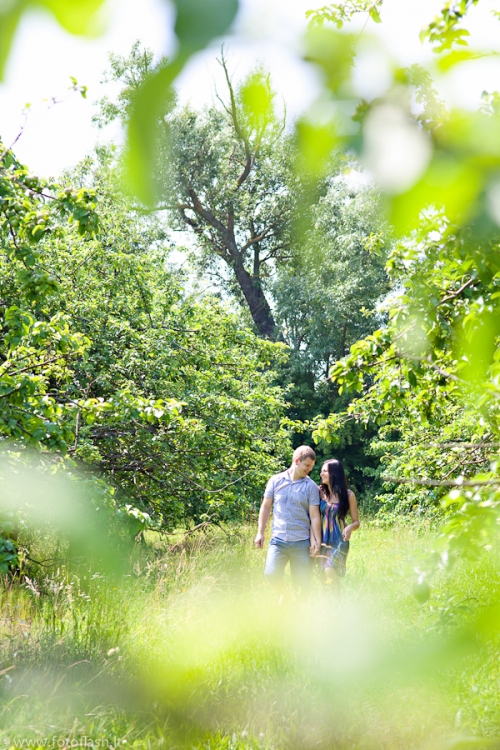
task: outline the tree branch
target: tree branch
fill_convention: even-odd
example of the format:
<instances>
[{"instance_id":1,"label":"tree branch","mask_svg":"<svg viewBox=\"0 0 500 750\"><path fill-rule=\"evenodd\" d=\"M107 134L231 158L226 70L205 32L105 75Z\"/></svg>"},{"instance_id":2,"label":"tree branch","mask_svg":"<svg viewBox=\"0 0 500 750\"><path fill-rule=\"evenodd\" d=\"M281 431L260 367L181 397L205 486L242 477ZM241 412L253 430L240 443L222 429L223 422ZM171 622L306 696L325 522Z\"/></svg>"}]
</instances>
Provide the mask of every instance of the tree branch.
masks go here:
<instances>
[{"instance_id":1,"label":"tree branch","mask_svg":"<svg viewBox=\"0 0 500 750\"><path fill-rule=\"evenodd\" d=\"M241 251L243 253L250 247L254 244L260 242L267 237L273 228L278 223L278 219L277 221L272 222L269 226L258 235L254 234L255 230L254 229L253 221L251 221L251 238L242 246Z\"/></svg>"},{"instance_id":2,"label":"tree branch","mask_svg":"<svg viewBox=\"0 0 500 750\"><path fill-rule=\"evenodd\" d=\"M236 191L246 179L253 165L253 160L249 140L242 127L239 121L238 116L234 91L227 68L226 60L224 56L224 51L222 50L221 58L218 62L223 68L230 96L231 109L230 113L235 131L244 145L245 155L245 162L243 170L237 179L236 186Z\"/></svg>"},{"instance_id":3,"label":"tree branch","mask_svg":"<svg viewBox=\"0 0 500 750\"><path fill-rule=\"evenodd\" d=\"M383 482L398 484L407 484L423 486L442 487L457 487L455 488L468 487L499 486L500 484L500 479L482 480L468 481L470 480L444 480L422 479L406 478L382 477Z\"/></svg>"},{"instance_id":4,"label":"tree branch","mask_svg":"<svg viewBox=\"0 0 500 750\"><path fill-rule=\"evenodd\" d=\"M457 291L449 294L445 297L439 301L437 306L441 305L449 301L453 300L457 297L467 288L473 284L475 280L474 278L470 278L467 282L462 285Z\"/></svg>"}]
</instances>

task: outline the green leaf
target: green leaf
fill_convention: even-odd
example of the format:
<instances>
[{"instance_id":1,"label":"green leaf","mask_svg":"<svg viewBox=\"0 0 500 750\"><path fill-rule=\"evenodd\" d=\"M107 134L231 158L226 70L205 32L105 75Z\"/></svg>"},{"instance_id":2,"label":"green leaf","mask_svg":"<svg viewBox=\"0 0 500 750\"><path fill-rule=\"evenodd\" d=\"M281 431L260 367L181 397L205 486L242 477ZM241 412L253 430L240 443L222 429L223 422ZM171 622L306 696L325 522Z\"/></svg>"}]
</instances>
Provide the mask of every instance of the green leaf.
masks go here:
<instances>
[{"instance_id":1,"label":"green leaf","mask_svg":"<svg viewBox=\"0 0 500 750\"><path fill-rule=\"evenodd\" d=\"M54 15L61 26L66 30L75 35L92 35L101 30L95 23L95 16L106 0L43 0L36 5L42 5Z\"/></svg>"},{"instance_id":2,"label":"green leaf","mask_svg":"<svg viewBox=\"0 0 500 750\"><path fill-rule=\"evenodd\" d=\"M12 0L9 2L0 4L0 80L3 80L4 69L11 47L16 30L23 14L30 6L41 7L52 13L63 28L73 34L86 35L100 33L103 29L102 24L96 25L96 15L106 0L40 0L36 2L32 0Z\"/></svg>"},{"instance_id":3,"label":"green leaf","mask_svg":"<svg viewBox=\"0 0 500 750\"><path fill-rule=\"evenodd\" d=\"M430 589L428 583L425 581L420 581L413 584L412 588L412 592L415 598L422 604L426 602L430 597Z\"/></svg>"},{"instance_id":4,"label":"green leaf","mask_svg":"<svg viewBox=\"0 0 500 750\"><path fill-rule=\"evenodd\" d=\"M305 38L306 46L306 60L313 62L319 66L327 76L327 87L336 94L342 89L348 89L353 68L356 41L353 35L342 33L322 27L309 30Z\"/></svg>"},{"instance_id":5,"label":"green leaf","mask_svg":"<svg viewBox=\"0 0 500 750\"><path fill-rule=\"evenodd\" d=\"M134 99L132 112L128 125L126 154L125 161L129 178L136 194L146 205L154 205L156 196L153 180L154 170L156 159L156 149L159 120L172 93L171 84L182 68L185 61L180 57L170 65L161 69L142 86Z\"/></svg>"},{"instance_id":6,"label":"green leaf","mask_svg":"<svg viewBox=\"0 0 500 750\"><path fill-rule=\"evenodd\" d=\"M447 72L456 65L462 62L483 58L489 56L476 50L466 49L462 49L460 50L455 50L447 54L440 57L437 62L437 65L440 71ZM497 53L490 53L496 55Z\"/></svg>"},{"instance_id":7,"label":"green leaf","mask_svg":"<svg viewBox=\"0 0 500 750\"><path fill-rule=\"evenodd\" d=\"M21 4L19 4L7 12L0 13L0 81L3 80L5 66L17 26L20 20L23 11ZM11 7L10 4L6 7Z\"/></svg>"},{"instance_id":8,"label":"green leaf","mask_svg":"<svg viewBox=\"0 0 500 750\"><path fill-rule=\"evenodd\" d=\"M252 126L256 129L258 129L270 121L273 115L273 95L267 78L259 72L250 76L244 83L241 89L241 96L245 112Z\"/></svg>"},{"instance_id":9,"label":"green leaf","mask_svg":"<svg viewBox=\"0 0 500 750\"><path fill-rule=\"evenodd\" d=\"M131 117L128 126L126 161L127 171L132 187L140 199L149 206L155 203L155 190L154 183L156 148L159 122L171 94L171 86L176 76L180 73L190 56L206 46L210 40L225 33L234 19L238 8L238 0L176 0L177 17L175 25L175 31L179 39L180 47L178 54L171 64L159 70L145 82L133 100Z\"/></svg>"},{"instance_id":10,"label":"green leaf","mask_svg":"<svg viewBox=\"0 0 500 750\"><path fill-rule=\"evenodd\" d=\"M482 389L489 369L492 363L494 355L497 349L497 343L500 332L500 310L496 309L490 310L486 309L470 315L468 320L464 322L462 335L458 334L458 349L456 356L462 360L466 359L466 364L461 372L461 377L478 389Z\"/></svg>"},{"instance_id":11,"label":"green leaf","mask_svg":"<svg viewBox=\"0 0 500 750\"><path fill-rule=\"evenodd\" d=\"M393 199L391 209L391 219L395 229L399 234L404 234L415 227L418 223L422 211L427 208L432 207L443 210L448 219L453 222L464 222L473 212L475 208L475 202L482 187L481 174L474 166L464 161L451 159L447 156L437 155L420 181L405 193L397 196Z\"/></svg>"},{"instance_id":12,"label":"green leaf","mask_svg":"<svg viewBox=\"0 0 500 750\"><path fill-rule=\"evenodd\" d=\"M311 175L317 176L321 176L325 174L330 164L330 159L334 149L338 144L338 139L331 123L318 123L302 120L297 125L298 144L297 165L300 172Z\"/></svg>"},{"instance_id":13,"label":"green leaf","mask_svg":"<svg viewBox=\"0 0 500 750\"><path fill-rule=\"evenodd\" d=\"M238 0L174 0L177 11L177 17L175 25L175 32L181 45L180 55L186 58L195 52L203 48L214 38L221 36L226 32L233 21L238 10Z\"/></svg>"}]
</instances>

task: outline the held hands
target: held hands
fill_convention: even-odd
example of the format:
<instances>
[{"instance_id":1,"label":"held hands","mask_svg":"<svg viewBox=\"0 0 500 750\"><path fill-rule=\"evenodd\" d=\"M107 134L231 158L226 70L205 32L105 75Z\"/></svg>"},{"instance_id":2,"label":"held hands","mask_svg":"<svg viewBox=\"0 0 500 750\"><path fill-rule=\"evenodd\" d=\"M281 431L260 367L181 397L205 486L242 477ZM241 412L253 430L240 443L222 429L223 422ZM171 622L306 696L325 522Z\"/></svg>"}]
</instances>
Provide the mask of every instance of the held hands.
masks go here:
<instances>
[{"instance_id":1,"label":"held hands","mask_svg":"<svg viewBox=\"0 0 500 750\"><path fill-rule=\"evenodd\" d=\"M315 557L318 553L320 548L320 544L318 540L317 541L315 537L311 536L310 539L310 555L311 557Z\"/></svg>"}]
</instances>

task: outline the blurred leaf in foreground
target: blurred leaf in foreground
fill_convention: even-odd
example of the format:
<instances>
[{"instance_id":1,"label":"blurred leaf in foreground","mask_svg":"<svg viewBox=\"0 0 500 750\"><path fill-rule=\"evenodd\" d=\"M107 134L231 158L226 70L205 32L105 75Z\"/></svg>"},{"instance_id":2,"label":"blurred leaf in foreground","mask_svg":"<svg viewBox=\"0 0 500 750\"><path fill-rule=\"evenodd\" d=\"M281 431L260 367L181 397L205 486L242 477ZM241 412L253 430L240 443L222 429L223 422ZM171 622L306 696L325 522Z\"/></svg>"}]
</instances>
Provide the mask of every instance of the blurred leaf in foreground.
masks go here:
<instances>
[{"instance_id":1,"label":"blurred leaf in foreground","mask_svg":"<svg viewBox=\"0 0 500 750\"><path fill-rule=\"evenodd\" d=\"M0 512L2 516L14 519L18 528L24 530L24 536L39 533L51 532L68 545L67 562L75 569L91 569L112 575L123 573L128 566L128 556L131 551L131 539L127 540L117 532L117 526L113 527L112 519L115 513L113 505L98 493L98 482L88 481L69 472L53 472L48 462L24 455L22 461L13 456L0 457Z\"/></svg>"},{"instance_id":2,"label":"blurred leaf in foreground","mask_svg":"<svg viewBox=\"0 0 500 750\"><path fill-rule=\"evenodd\" d=\"M105 0L13 0L9 2L0 3L0 82L3 78L5 65L8 58L16 30L24 13L31 8L42 8L50 12L64 29L72 34L87 35L102 31L102 23L98 24L96 18Z\"/></svg>"},{"instance_id":3,"label":"blurred leaf in foreground","mask_svg":"<svg viewBox=\"0 0 500 750\"><path fill-rule=\"evenodd\" d=\"M127 154L126 161L129 177L133 188L139 198L148 205L153 205L156 199L154 181L159 123L166 104L172 97L171 86L174 80L183 68L191 55L202 49L214 38L222 36L229 28L236 15L238 8L238 0L176 0L177 17L174 29L179 43L177 55L167 66L161 68L143 84L132 103L132 110L128 128Z\"/></svg>"}]
</instances>

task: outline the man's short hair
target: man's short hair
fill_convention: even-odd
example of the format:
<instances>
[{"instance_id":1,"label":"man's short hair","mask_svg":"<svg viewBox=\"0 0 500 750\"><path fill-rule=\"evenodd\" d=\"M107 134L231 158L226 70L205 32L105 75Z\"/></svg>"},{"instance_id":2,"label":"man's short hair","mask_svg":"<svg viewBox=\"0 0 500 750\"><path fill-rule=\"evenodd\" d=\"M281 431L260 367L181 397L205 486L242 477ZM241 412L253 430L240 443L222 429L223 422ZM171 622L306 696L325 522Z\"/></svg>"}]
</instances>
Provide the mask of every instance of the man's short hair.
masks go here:
<instances>
[{"instance_id":1,"label":"man's short hair","mask_svg":"<svg viewBox=\"0 0 500 750\"><path fill-rule=\"evenodd\" d=\"M293 456L293 460L298 459L299 462L308 459L316 460L316 456L315 452L311 447L307 446L298 446L294 451Z\"/></svg>"}]
</instances>

